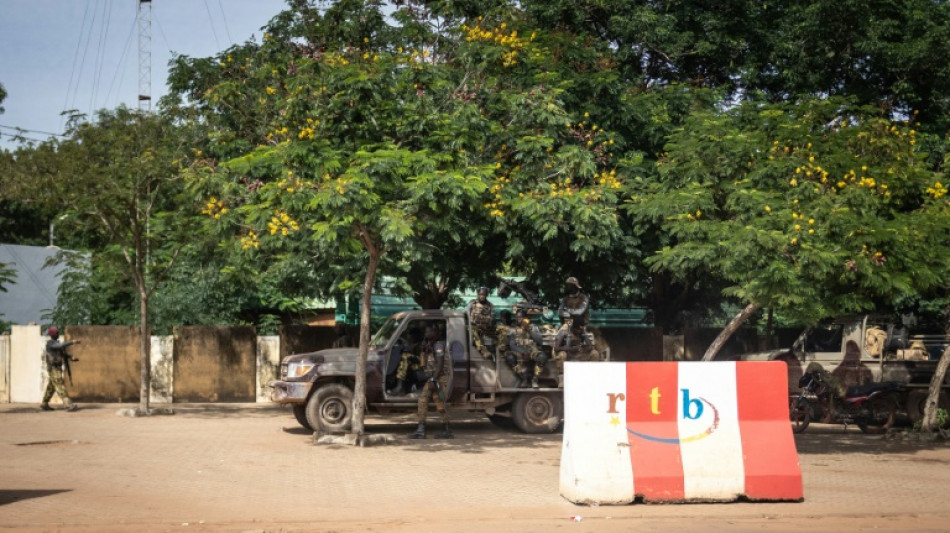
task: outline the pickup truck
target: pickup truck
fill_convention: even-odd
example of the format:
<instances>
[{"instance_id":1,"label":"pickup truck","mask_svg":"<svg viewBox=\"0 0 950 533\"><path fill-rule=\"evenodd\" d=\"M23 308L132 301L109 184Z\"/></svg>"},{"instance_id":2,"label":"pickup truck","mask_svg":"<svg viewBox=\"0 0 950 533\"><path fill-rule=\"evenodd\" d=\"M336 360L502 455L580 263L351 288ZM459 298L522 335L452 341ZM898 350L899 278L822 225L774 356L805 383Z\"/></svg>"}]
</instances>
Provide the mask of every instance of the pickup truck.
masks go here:
<instances>
[{"instance_id":1,"label":"pickup truck","mask_svg":"<svg viewBox=\"0 0 950 533\"><path fill-rule=\"evenodd\" d=\"M838 319L807 328L789 348L741 355L739 360L783 360L788 366L789 393L796 396L799 391L799 380L810 363L816 362L843 381L846 386L862 385L870 382L893 381L901 383L898 409L902 411L914 422L922 418L924 405L939 356L950 342L946 336L924 335L911 335L907 327L896 323L887 317L862 316ZM941 387L939 406L950 411L950 372Z\"/></svg>"},{"instance_id":2,"label":"pickup truck","mask_svg":"<svg viewBox=\"0 0 950 533\"><path fill-rule=\"evenodd\" d=\"M600 350L574 348L569 354L560 349L545 367L539 381L540 388L518 388L519 379L502 360L499 364L475 348L466 312L450 310L417 310L397 313L389 318L372 338L366 366L366 401L368 409L383 414L395 410L415 411L419 394L414 391L402 396L388 392L394 385L401 354L419 340L426 326L433 326L442 333L447 353L451 356L453 372L446 395L447 407L485 412L493 423L504 426L512 423L526 433L554 432L559 426L563 415L563 392L559 373L564 359L603 359L610 352L601 345ZM350 426L357 354L357 348L337 348L288 356L281 362L278 380L270 382L272 402L291 405L296 419L304 428L325 432L345 431ZM551 354L556 332L546 327L542 349ZM493 351L494 339L483 337L483 343ZM595 338L588 332L589 346L594 346Z\"/></svg>"}]
</instances>

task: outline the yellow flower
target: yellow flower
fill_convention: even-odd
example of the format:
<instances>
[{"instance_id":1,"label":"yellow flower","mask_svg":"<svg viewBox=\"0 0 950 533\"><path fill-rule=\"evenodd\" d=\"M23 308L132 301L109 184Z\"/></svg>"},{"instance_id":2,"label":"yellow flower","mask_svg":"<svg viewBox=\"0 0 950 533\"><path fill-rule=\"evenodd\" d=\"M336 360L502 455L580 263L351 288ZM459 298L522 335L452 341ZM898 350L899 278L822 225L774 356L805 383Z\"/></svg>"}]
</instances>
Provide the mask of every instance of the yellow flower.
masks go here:
<instances>
[{"instance_id":1,"label":"yellow flower","mask_svg":"<svg viewBox=\"0 0 950 533\"><path fill-rule=\"evenodd\" d=\"M770 213L771 211L771 209L769 205L766 205L764 208L764 209L766 213Z\"/></svg>"},{"instance_id":2,"label":"yellow flower","mask_svg":"<svg viewBox=\"0 0 950 533\"><path fill-rule=\"evenodd\" d=\"M792 245L796 245L798 243L798 239L794 237L790 241Z\"/></svg>"},{"instance_id":3,"label":"yellow flower","mask_svg":"<svg viewBox=\"0 0 950 533\"><path fill-rule=\"evenodd\" d=\"M273 88L268 86L268 87L265 88L266 93L272 95L276 93L277 92L276 89Z\"/></svg>"},{"instance_id":4,"label":"yellow flower","mask_svg":"<svg viewBox=\"0 0 950 533\"><path fill-rule=\"evenodd\" d=\"M814 234L815 229L809 229L808 232L810 234Z\"/></svg>"}]
</instances>

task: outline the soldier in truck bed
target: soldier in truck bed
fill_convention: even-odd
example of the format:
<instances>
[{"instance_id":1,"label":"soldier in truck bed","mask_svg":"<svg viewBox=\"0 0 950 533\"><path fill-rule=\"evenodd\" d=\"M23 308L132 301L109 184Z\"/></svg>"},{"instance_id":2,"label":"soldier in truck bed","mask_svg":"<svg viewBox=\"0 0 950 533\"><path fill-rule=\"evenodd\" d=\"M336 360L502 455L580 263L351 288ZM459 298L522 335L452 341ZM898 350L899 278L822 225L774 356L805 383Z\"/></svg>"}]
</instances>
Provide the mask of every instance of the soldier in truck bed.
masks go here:
<instances>
[{"instance_id":1,"label":"soldier in truck bed","mask_svg":"<svg viewBox=\"0 0 950 533\"><path fill-rule=\"evenodd\" d=\"M466 309L472 328L472 335L476 348L486 357L491 358L491 353L484 345L482 337L492 335L492 329L494 306L487 299L490 290L486 287L480 287L477 292L477 299L471 301L468 305Z\"/></svg>"},{"instance_id":2,"label":"soldier in truck bed","mask_svg":"<svg viewBox=\"0 0 950 533\"><path fill-rule=\"evenodd\" d=\"M519 360L520 372L515 370L521 379L519 386L526 386L530 383L533 388L539 388L538 380L549 357L547 353L538 349L542 343L542 338L539 330L531 321L524 309L519 309L517 313L516 324L510 331L509 335L508 348Z\"/></svg>"}]
</instances>

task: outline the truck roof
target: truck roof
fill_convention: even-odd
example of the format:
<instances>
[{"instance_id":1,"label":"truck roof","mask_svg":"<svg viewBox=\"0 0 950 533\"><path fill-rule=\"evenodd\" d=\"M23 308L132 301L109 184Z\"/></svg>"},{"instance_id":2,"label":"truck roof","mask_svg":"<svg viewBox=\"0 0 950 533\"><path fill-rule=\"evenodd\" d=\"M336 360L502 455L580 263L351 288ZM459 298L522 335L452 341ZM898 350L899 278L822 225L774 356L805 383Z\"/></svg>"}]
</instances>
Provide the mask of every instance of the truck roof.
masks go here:
<instances>
[{"instance_id":1,"label":"truck roof","mask_svg":"<svg viewBox=\"0 0 950 533\"><path fill-rule=\"evenodd\" d=\"M395 313L392 317L398 319L409 317L431 318L435 319L440 318L448 318L465 317L465 312L454 310L435 309L433 310L412 310Z\"/></svg>"}]
</instances>

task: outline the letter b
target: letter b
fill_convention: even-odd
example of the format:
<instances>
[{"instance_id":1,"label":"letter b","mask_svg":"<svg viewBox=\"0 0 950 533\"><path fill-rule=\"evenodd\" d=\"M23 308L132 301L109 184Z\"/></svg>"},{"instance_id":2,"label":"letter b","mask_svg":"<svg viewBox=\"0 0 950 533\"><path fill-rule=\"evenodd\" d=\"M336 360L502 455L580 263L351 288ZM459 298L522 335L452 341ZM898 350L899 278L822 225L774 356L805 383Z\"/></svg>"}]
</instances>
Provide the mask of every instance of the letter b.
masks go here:
<instances>
[{"instance_id":1,"label":"letter b","mask_svg":"<svg viewBox=\"0 0 950 533\"><path fill-rule=\"evenodd\" d=\"M682 400L683 418L693 420L699 419L702 415L704 407L700 399L691 399L690 396L689 389L681 389L682 393ZM693 408L695 405L695 414Z\"/></svg>"}]
</instances>

